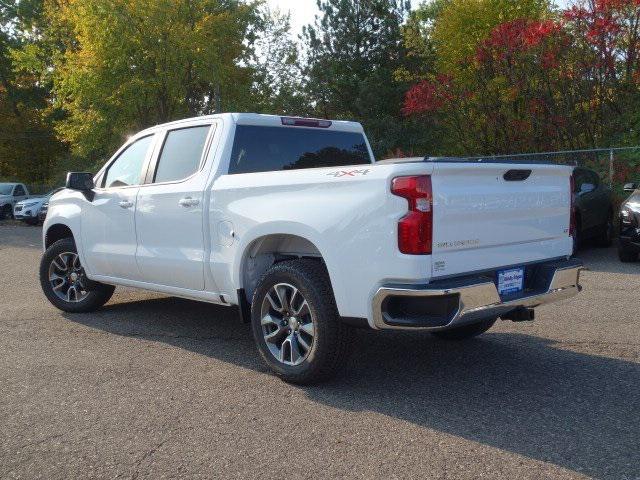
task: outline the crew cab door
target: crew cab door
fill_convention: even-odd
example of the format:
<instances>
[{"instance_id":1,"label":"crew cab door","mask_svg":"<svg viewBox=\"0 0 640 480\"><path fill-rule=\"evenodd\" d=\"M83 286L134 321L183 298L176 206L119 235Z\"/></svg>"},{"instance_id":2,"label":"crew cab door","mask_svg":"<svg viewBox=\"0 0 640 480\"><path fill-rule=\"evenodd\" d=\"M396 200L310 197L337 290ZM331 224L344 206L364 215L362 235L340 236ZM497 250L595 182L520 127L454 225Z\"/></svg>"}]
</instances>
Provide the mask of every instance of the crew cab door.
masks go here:
<instances>
[{"instance_id":1,"label":"crew cab door","mask_svg":"<svg viewBox=\"0 0 640 480\"><path fill-rule=\"evenodd\" d=\"M136 257L142 281L153 284L195 290L204 290L204 275L205 253L203 215L205 201L203 197L207 182L207 173L203 171L206 147L215 125L210 121L169 129L163 133L161 145L147 173L146 184L140 187L136 212L136 223L138 242Z\"/></svg>"},{"instance_id":2,"label":"crew cab door","mask_svg":"<svg viewBox=\"0 0 640 480\"><path fill-rule=\"evenodd\" d=\"M154 135L152 134L134 140L118 152L97 181L94 199L85 199L82 209L82 238L84 253L84 262L90 274L133 280L139 280L140 275L136 263L135 255L137 244L135 225L135 210L138 192L153 149Z\"/></svg>"}]
</instances>

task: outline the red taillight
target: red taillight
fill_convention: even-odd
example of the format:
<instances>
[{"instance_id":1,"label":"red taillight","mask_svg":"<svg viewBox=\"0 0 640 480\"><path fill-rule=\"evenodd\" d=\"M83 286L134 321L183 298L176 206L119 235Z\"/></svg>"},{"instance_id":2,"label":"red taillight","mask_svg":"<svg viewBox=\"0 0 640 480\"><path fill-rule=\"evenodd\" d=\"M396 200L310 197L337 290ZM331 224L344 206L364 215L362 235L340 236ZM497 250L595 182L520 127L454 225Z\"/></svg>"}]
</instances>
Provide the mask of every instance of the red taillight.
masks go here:
<instances>
[{"instance_id":1,"label":"red taillight","mask_svg":"<svg viewBox=\"0 0 640 480\"><path fill-rule=\"evenodd\" d=\"M423 255L432 253L433 222L433 207L431 176L416 176L398 177L393 179L391 190L393 194L408 199L409 211L398 223L398 243L399 249L403 254Z\"/></svg>"},{"instance_id":2,"label":"red taillight","mask_svg":"<svg viewBox=\"0 0 640 480\"><path fill-rule=\"evenodd\" d=\"M575 180L573 174L570 177L570 217L569 234L572 238L576 233L576 219L575 196Z\"/></svg>"}]
</instances>

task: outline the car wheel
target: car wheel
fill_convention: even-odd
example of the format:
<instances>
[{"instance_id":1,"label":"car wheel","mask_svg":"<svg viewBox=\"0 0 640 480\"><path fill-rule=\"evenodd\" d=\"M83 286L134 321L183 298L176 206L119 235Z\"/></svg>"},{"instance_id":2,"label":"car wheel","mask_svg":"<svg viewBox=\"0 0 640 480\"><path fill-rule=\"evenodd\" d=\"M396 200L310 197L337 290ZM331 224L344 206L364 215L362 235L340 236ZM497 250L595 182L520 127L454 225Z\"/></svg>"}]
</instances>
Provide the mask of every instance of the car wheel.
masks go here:
<instances>
[{"instance_id":1,"label":"car wheel","mask_svg":"<svg viewBox=\"0 0 640 480\"><path fill-rule=\"evenodd\" d=\"M581 241L580 236L581 238L580 231L581 225L579 220L577 217L576 220L575 231L573 232L572 241L573 241L572 254L574 256L576 255L580 247Z\"/></svg>"},{"instance_id":2,"label":"car wheel","mask_svg":"<svg viewBox=\"0 0 640 480\"><path fill-rule=\"evenodd\" d=\"M618 254L620 262L629 263L637 261L639 255L635 252L630 251L625 249L621 247L618 248Z\"/></svg>"},{"instance_id":3,"label":"car wheel","mask_svg":"<svg viewBox=\"0 0 640 480\"><path fill-rule=\"evenodd\" d=\"M498 318L491 318L481 322L475 323L437 332L432 332L433 335L441 339L452 341L457 341L464 340L475 337L484 333L490 329L494 325Z\"/></svg>"},{"instance_id":4,"label":"car wheel","mask_svg":"<svg viewBox=\"0 0 640 480\"><path fill-rule=\"evenodd\" d=\"M8 220L13 219L13 210L11 205L4 205L0 211L0 220Z\"/></svg>"},{"instance_id":5,"label":"car wheel","mask_svg":"<svg viewBox=\"0 0 640 480\"><path fill-rule=\"evenodd\" d=\"M596 244L601 247L609 247L613 244L614 226L613 217L610 212L606 224L600 227L600 232L596 240Z\"/></svg>"},{"instance_id":6,"label":"car wheel","mask_svg":"<svg viewBox=\"0 0 640 480\"><path fill-rule=\"evenodd\" d=\"M40 281L43 292L49 301L60 310L73 313L91 312L101 307L110 299L116 287L91 281L86 276L84 269L81 264L74 241L69 237L56 242L45 251L40 264Z\"/></svg>"},{"instance_id":7,"label":"car wheel","mask_svg":"<svg viewBox=\"0 0 640 480\"><path fill-rule=\"evenodd\" d=\"M345 363L351 350L354 336L354 330L340 320L326 268L319 261L303 259L282 262L275 265L262 277L253 295L251 308L252 330L260 355L268 367L278 376L288 382L299 384L309 384L321 382L333 376Z\"/></svg>"}]
</instances>

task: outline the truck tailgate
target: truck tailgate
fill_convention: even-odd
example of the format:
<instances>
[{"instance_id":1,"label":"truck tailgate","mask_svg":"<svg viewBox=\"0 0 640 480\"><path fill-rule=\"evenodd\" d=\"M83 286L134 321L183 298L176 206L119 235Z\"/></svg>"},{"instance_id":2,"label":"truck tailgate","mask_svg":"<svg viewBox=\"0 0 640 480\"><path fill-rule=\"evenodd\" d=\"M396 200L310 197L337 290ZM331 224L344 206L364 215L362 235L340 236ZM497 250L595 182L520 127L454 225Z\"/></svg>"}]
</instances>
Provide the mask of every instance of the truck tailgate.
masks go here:
<instances>
[{"instance_id":1,"label":"truck tailgate","mask_svg":"<svg viewBox=\"0 0 640 480\"><path fill-rule=\"evenodd\" d=\"M432 267L432 277L439 277L525 264L542 260L570 255L572 250L572 241L569 235L570 217L570 167L550 165L512 164L499 164L437 163L432 178L434 199L433 212L434 217Z\"/></svg>"}]
</instances>

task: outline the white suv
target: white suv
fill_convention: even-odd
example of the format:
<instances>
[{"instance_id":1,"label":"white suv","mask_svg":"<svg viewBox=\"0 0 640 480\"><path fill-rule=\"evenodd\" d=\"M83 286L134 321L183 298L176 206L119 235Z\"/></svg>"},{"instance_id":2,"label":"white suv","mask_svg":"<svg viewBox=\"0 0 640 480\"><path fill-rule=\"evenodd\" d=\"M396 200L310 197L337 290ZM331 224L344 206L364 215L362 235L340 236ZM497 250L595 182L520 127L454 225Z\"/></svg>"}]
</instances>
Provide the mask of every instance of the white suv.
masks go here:
<instances>
[{"instance_id":1,"label":"white suv","mask_svg":"<svg viewBox=\"0 0 640 480\"><path fill-rule=\"evenodd\" d=\"M54 194L62 190L62 188L58 188L42 196L35 196L28 199L20 201L15 204L13 214L15 219L19 220L32 225L36 225L41 221L40 214L43 207Z\"/></svg>"}]
</instances>

